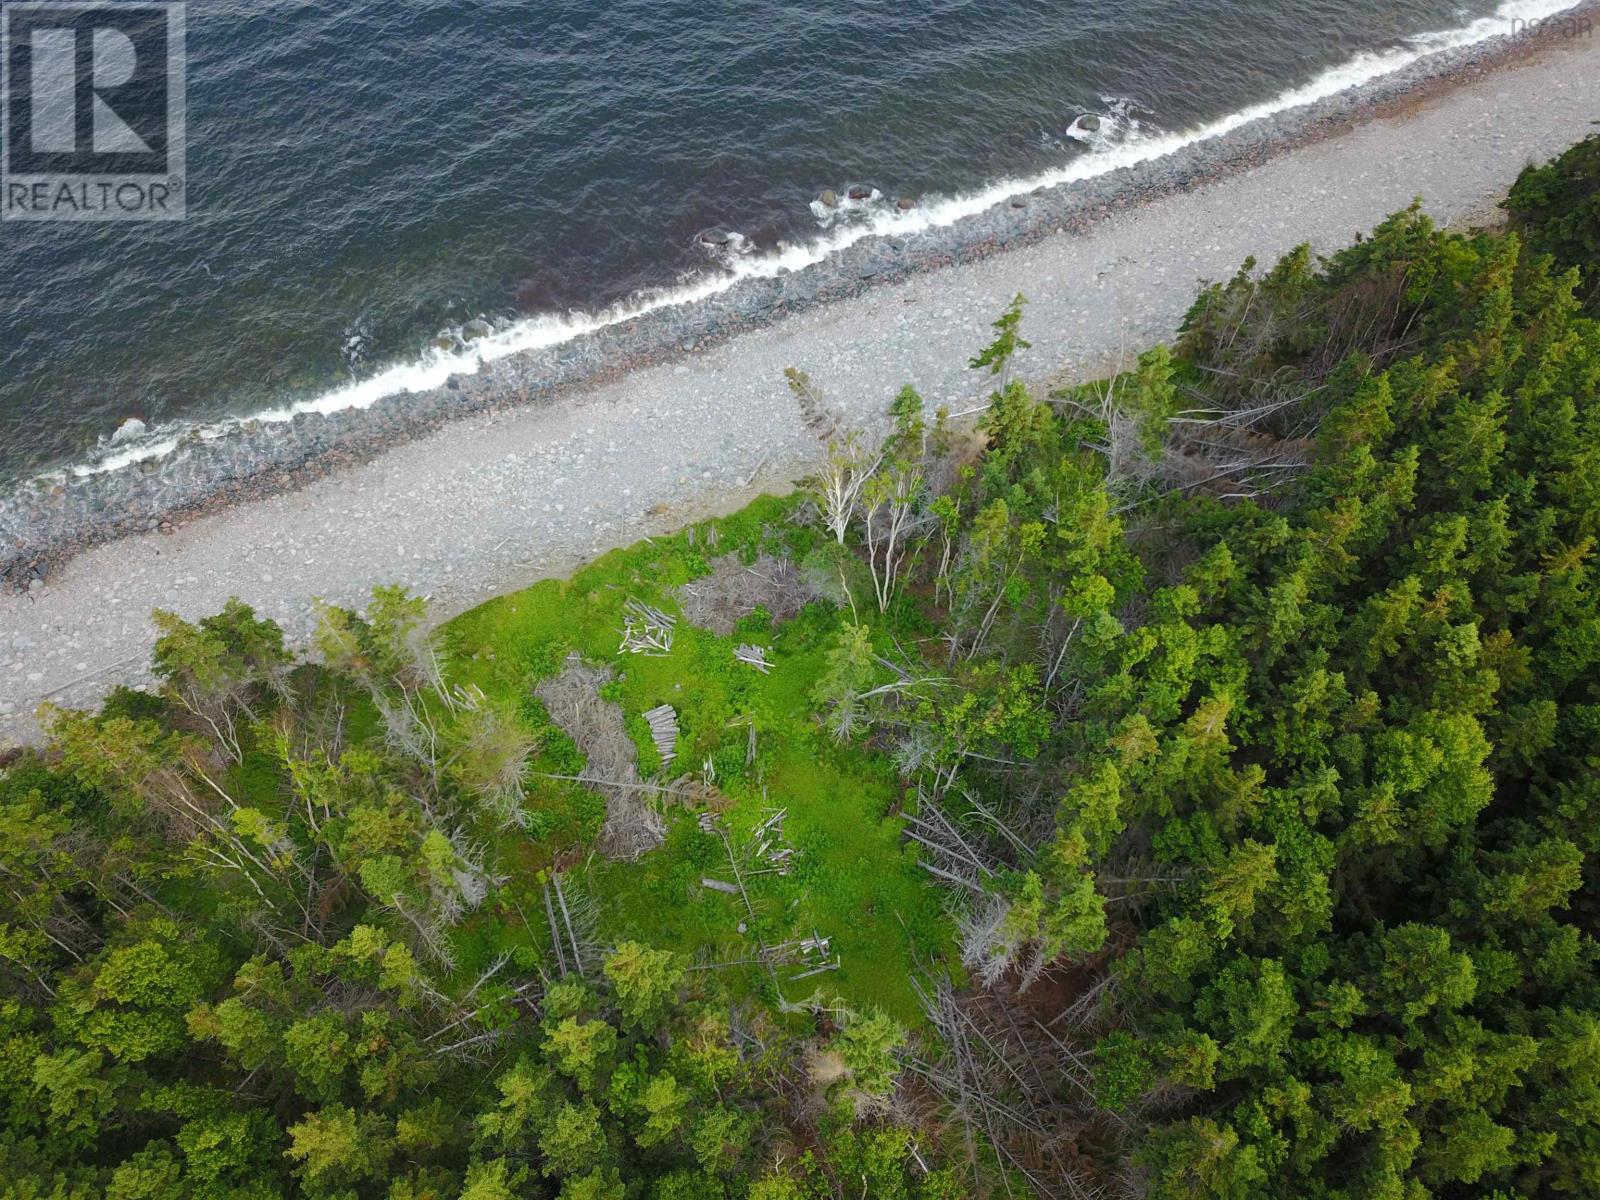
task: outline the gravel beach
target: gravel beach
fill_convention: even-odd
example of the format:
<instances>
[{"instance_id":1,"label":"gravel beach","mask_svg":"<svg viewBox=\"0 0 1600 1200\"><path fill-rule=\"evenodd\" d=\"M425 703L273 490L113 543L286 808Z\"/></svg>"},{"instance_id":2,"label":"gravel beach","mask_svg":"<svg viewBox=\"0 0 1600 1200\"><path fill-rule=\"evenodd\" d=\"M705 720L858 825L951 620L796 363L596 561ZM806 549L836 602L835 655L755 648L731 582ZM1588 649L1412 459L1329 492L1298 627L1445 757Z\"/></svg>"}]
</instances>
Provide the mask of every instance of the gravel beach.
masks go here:
<instances>
[{"instance_id":1,"label":"gravel beach","mask_svg":"<svg viewBox=\"0 0 1600 1200\"><path fill-rule=\"evenodd\" d=\"M985 385L965 363L988 339L988 325L1016 291L1029 297L1022 371L1033 378L1093 376L1116 358L1171 336L1201 281L1226 277L1249 255L1266 263L1302 240L1331 251L1420 195L1438 220L1457 225L1493 219L1497 202L1522 166L1545 159L1592 132L1600 118L1600 39L1563 38L1401 95L1281 152L1201 181L1174 180L1141 203L1115 203L1057 231L1036 226L983 255L957 256L951 266L899 272L827 302L784 306L727 334L684 338L624 371L591 369L566 386L466 416L248 502L150 519L154 530L91 546L15 590L0 591L0 744L36 737L32 714L39 703L90 704L113 685L149 683L150 610L160 606L197 619L238 595L302 642L310 628L313 598L358 608L375 583L402 582L430 597L439 618L573 566L600 552L738 505L757 492L785 490L814 463L819 449L783 379L784 367L803 368L834 406L863 424L877 419L903 383L959 413L980 404Z\"/></svg>"}]
</instances>

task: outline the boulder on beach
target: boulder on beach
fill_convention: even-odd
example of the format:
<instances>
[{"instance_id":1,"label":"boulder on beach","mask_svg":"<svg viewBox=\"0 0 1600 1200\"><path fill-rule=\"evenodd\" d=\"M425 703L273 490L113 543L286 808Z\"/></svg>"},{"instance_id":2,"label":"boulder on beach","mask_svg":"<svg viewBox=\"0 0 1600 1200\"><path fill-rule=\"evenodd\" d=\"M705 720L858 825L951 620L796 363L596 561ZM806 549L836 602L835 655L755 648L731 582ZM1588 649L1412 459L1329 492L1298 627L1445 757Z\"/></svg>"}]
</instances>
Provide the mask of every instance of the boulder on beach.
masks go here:
<instances>
[{"instance_id":1,"label":"boulder on beach","mask_svg":"<svg viewBox=\"0 0 1600 1200\"><path fill-rule=\"evenodd\" d=\"M870 187L865 185L856 185L849 188L847 194L849 199L856 201L867 200L871 198L874 190Z\"/></svg>"},{"instance_id":2,"label":"boulder on beach","mask_svg":"<svg viewBox=\"0 0 1600 1200\"><path fill-rule=\"evenodd\" d=\"M839 202L838 194L832 189L824 189L820 194L818 198L820 203L826 207L832 208L837 206Z\"/></svg>"}]
</instances>

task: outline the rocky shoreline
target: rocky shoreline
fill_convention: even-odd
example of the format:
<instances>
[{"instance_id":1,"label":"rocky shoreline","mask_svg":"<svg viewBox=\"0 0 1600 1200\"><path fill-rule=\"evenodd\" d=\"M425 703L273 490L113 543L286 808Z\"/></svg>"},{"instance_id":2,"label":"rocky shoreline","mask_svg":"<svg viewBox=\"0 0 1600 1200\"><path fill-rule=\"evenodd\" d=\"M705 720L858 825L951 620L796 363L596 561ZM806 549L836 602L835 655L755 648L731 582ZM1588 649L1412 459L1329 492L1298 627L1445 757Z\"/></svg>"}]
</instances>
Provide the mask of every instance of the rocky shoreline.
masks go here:
<instances>
[{"instance_id":1,"label":"rocky shoreline","mask_svg":"<svg viewBox=\"0 0 1600 1200\"><path fill-rule=\"evenodd\" d=\"M657 310L577 337L560 345L495 362L432 391L391 396L366 409L298 416L286 422L244 422L209 440L197 434L171 454L93 476L28 482L0 500L0 587L37 590L59 565L88 547L125 535L164 530L199 515L301 486L466 416L516 406L557 403L568 390L709 347L738 334L915 274L980 260L1058 233L1081 234L1112 212L1209 184L1443 90L1462 85L1516 59L1559 47L1570 25L1551 23L1537 31L1505 36L1428 57L1368 84L1185 147L1165 157L1087 180L1033 191L944 227L908 235L870 237L804 270L740 282L711 298ZM1573 11L1572 17L1600 12L1597 2Z\"/></svg>"}]
</instances>

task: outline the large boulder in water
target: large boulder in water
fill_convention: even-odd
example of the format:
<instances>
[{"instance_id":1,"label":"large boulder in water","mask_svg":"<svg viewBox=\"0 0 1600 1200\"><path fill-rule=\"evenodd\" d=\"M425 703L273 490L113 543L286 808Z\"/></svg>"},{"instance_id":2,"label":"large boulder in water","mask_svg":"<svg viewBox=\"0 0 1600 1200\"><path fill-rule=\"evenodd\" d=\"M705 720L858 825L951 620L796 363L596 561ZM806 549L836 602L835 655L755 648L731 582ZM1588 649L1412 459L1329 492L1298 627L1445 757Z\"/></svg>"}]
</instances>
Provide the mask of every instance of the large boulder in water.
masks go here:
<instances>
[{"instance_id":1,"label":"large boulder in water","mask_svg":"<svg viewBox=\"0 0 1600 1200\"><path fill-rule=\"evenodd\" d=\"M874 189L866 185L856 185L849 188L847 194L849 199L856 201L869 200L872 196Z\"/></svg>"},{"instance_id":2,"label":"large boulder in water","mask_svg":"<svg viewBox=\"0 0 1600 1200\"><path fill-rule=\"evenodd\" d=\"M832 189L824 189L820 194L818 198L822 205L829 208L837 207L839 200L838 194Z\"/></svg>"},{"instance_id":3,"label":"large boulder in water","mask_svg":"<svg viewBox=\"0 0 1600 1200\"><path fill-rule=\"evenodd\" d=\"M698 234L698 240L704 245L720 248L730 245L734 236L728 231L719 227L714 227Z\"/></svg>"},{"instance_id":4,"label":"large boulder in water","mask_svg":"<svg viewBox=\"0 0 1600 1200\"><path fill-rule=\"evenodd\" d=\"M485 320L481 318L475 318L464 325L462 329L462 337L464 341L473 341L490 335L493 331L493 327Z\"/></svg>"},{"instance_id":5,"label":"large boulder in water","mask_svg":"<svg viewBox=\"0 0 1600 1200\"><path fill-rule=\"evenodd\" d=\"M903 196L897 200L896 205L900 211L908 211L916 208L917 202L913 197Z\"/></svg>"},{"instance_id":6,"label":"large boulder in water","mask_svg":"<svg viewBox=\"0 0 1600 1200\"><path fill-rule=\"evenodd\" d=\"M1079 116L1074 127L1083 132L1097 132L1101 129L1102 123L1101 118L1091 114Z\"/></svg>"},{"instance_id":7,"label":"large boulder in water","mask_svg":"<svg viewBox=\"0 0 1600 1200\"><path fill-rule=\"evenodd\" d=\"M113 444L120 443L142 437L147 431L147 425L140 417L130 417L121 424L113 434L111 440Z\"/></svg>"}]
</instances>

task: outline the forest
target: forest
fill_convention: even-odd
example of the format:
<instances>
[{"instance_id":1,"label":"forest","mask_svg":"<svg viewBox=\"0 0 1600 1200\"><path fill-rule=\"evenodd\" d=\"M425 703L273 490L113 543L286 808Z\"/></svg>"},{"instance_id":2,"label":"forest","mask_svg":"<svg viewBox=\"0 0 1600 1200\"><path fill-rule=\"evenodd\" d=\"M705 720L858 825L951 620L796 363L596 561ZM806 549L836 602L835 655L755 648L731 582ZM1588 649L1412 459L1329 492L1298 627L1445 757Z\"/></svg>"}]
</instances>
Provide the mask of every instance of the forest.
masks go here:
<instances>
[{"instance_id":1,"label":"forest","mask_svg":"<svg viewBox=\"0 0 1600 1200\"><path fill-rule=\"evenodd\" d=\"M975 430L901 392L883 429L850 428L797 363L787 380L818 442L818 470L804 489L627 549L442 624L398 583L356 611L324 606L309 654L240 602L198 623L157 612L156 688L117 691L97 712L48 710L49 746L0 759L0 1200L955 1200L961 1196L1181 1200L1529 1200L1600 1195L1600 594L1600 137L1518 179L1499 231L1441 230L1416 205L1325 260L1304 249L1203 289L1177 337L1098 383L1044 389L1017 377L1027 306L1018 296L972 363L993 395Z\"/></svg>"}]
</instances>

